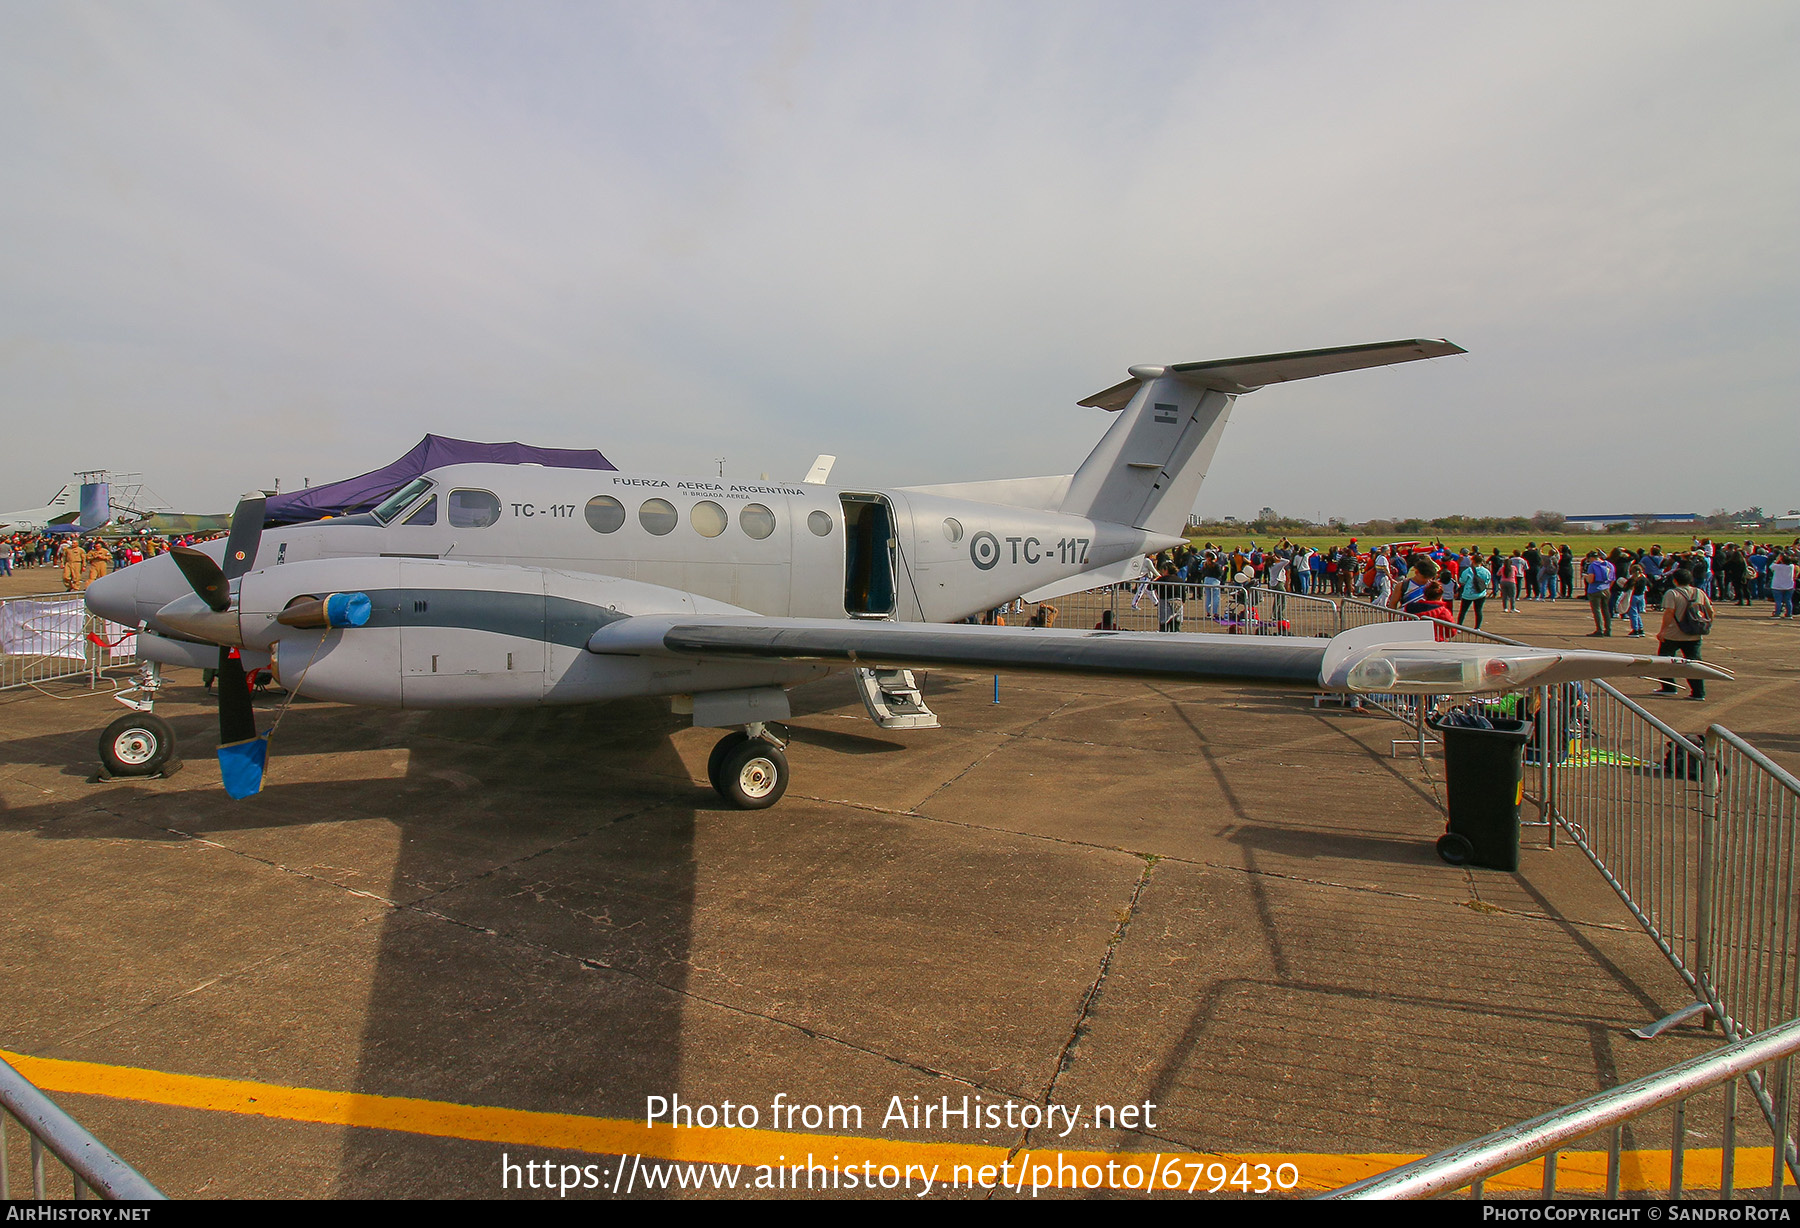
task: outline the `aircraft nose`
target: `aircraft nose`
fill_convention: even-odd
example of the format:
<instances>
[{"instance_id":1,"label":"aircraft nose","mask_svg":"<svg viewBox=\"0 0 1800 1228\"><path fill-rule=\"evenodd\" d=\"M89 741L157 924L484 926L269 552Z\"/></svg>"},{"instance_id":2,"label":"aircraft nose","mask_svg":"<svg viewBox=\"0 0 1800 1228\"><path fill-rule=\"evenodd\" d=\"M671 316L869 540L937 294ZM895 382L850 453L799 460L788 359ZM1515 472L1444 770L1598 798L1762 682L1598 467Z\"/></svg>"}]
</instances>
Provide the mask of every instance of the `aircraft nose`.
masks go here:
<instances>
[{"instance_id":1,"label":"aircraft nose","mask_svg":"<svg viewBox=\"0 0 1800 1228\"><path fill-rule=\"evenodd\" d=\"M97 616L128 626L136 626L141 617L137 601L138 572L149 563L140 563L109 574L93 581L85 588L85 602L88 610Z\"/></svg>"},{"instance_id":2,"label":"aircraft nose","mask_svg":"<svg viewBox=\"0 0 1800 1228\"><path fill-rule=\"evenodd\" d=\"M155 616L163 606L192 591L172 557L165 554L129 566L91 583L86 590L87 608L97 615L128 626L148 622L155 628Z\"/></svg>"}]
</instances>

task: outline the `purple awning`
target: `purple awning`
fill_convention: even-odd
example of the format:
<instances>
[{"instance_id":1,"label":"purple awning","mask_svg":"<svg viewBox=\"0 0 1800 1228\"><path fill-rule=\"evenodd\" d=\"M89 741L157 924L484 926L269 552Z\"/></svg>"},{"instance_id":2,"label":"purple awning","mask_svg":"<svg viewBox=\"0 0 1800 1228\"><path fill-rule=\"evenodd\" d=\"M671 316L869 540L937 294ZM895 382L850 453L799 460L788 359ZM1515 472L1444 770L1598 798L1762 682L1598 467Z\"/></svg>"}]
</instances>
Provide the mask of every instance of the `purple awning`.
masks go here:
<instances>
[{"instance_id":1,"label":"purple awning","mask_svg":"<svg viewBox=\"0 0 1800 1228\"><path fill-rule=\"evenodd\" d=\"M402 457L381 468L359 476L269 498L264 518L267 525L290 524L370 510L389 494L420 474L447 465L466 463L537 464L548 467L617 470L598 450L541 448L516 443L477 443L428 434Z\"/></svg>"}]
</instances>

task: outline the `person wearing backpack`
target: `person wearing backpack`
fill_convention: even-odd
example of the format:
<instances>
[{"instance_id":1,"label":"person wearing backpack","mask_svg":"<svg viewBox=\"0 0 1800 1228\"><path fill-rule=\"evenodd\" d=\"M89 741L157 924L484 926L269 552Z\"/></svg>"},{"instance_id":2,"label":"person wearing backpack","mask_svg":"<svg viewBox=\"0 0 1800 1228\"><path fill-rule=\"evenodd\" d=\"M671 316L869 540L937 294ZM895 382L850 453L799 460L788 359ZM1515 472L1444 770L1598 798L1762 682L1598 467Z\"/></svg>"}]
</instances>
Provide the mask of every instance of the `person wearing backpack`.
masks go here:
<instances>
[{"instance_id":1,"label":"person wearing backpack","mask_svg":"<svg viewBox=\"0 0 1800 1228\"><path fill-rule=\"evenodd\" d=\"M1481 630L1483 621L1483 609L1492 585L1492 572L1481 564L1479 553L1475 553L1461 571L1461 599L1456 622L1461 625L1472 605L1475 615L1474 629Z\"/></svg>"},{"instance_id":2,"label":"person wearing backpack","mask_svg":"<svg viewBox=\"0 0 1800 1228\"><path fill-rule=\"evenodd\" d=\"M1683 566L1674 572L1672 586L1663 599L1663 619L1658 634L1657 656L1680 656L1700 662L1702 642L1712 627L1713 611L1711 601L1694 583L1694 574ZM1696 677L1688 680L1691 697L1697 700L1704 699L1704 679ZM1673 679L1661 679L1659 689L1652 694L1667 695L1680 693Z\"/></svg>"},{"instance_id":3,"label":"person wearing backpack","mask_svg":"<svg viewBox=\"0 0 1800 1228\"><path fill-rule=\"evenodd\" d=\"M1617 577L1615 567L1597 550L1590 550L1584 560L1583 572L1586 584L1585 592L1590 605L1595 627L1590 636L1609 636L1612 617L1612 586Z\"/></svg>"}]
</instances>

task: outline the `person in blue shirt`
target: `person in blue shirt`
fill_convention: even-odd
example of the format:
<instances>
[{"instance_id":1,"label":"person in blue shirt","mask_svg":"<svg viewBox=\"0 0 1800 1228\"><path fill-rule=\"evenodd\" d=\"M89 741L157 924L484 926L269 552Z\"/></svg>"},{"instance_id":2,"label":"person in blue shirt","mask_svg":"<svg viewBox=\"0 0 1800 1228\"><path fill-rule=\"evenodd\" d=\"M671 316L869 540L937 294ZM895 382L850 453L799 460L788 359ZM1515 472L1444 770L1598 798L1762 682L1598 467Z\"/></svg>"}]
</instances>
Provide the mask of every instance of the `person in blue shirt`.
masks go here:
<instances>
[{"instance_id":1,"label":"person in blue shirt","mask_svg":"<svg viewBox=\"0 0 1800 1228\"><path fill-rule=\"evenodd\" d=\"M1593 615L1595 629L1589 636L1610 636L1612 615L1611 604L1611 589L1617 573L1614 567L1598 550L1590 550L1584 560L1583 571L1586 595Z\"/></svg>"},{"instance_id":2,"label":"person in blue shirt","mask_svg":"<svg viewBox=\"0 0 1800 1228\"><path fill-rule=\"evenodd\" d=\"M1492 571L1482 564L1478 553L1466 558L1459 574L1460 579L1461 599L1456 621L1461 625L1472 605L1475 615L1474 630L1482 629L1484 604L1493 587Z\"/></svg>"}]
</instances>

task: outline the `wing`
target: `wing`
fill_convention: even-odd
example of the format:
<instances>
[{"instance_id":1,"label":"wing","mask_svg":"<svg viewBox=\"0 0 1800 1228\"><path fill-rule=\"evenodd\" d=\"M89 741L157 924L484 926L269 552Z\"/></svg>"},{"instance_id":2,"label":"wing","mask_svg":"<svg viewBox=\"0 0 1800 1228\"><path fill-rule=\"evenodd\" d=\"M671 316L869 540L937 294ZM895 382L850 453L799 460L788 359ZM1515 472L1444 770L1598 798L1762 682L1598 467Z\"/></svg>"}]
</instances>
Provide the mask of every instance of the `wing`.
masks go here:
<instances>
[{"instance_id":1,"label":"wing","mask_svg":"<svg viewBox=\"0 0 1800 1228\"><path fill-rule=\"evenodd\" d=\"M1240 682L1318 690L1460 694L1610 676L1730 677L1719 667L1678 659L1478 643L1436 643L1430 622L1400 622L1354 629L1331 639L1097 631L738 616L700 618L676 615L630 617L601 628L588 640L587 649L596 654L794 660L881 667L939 667L1134 677L1195 682Z\"/></svg>"}]
</instances>

